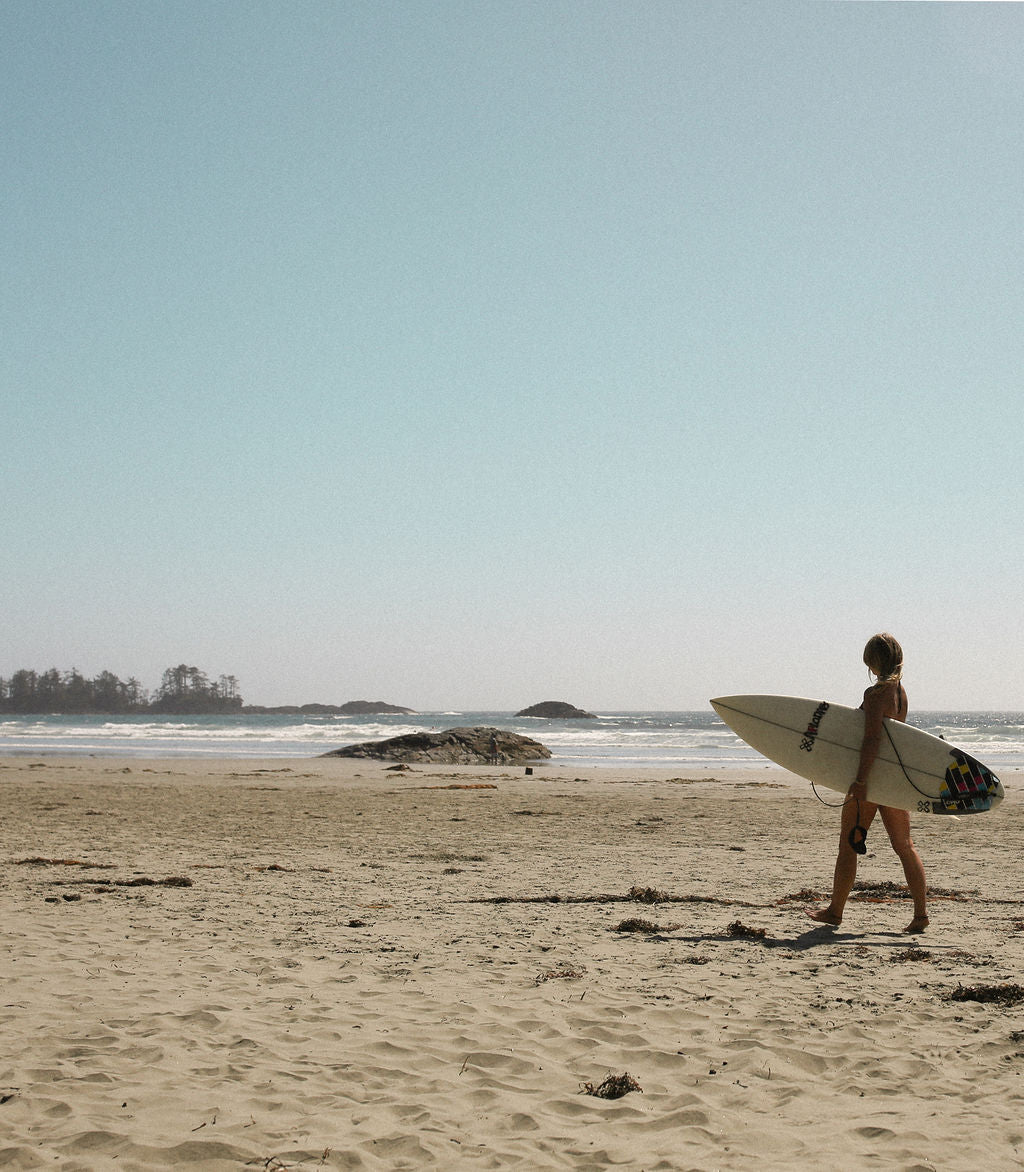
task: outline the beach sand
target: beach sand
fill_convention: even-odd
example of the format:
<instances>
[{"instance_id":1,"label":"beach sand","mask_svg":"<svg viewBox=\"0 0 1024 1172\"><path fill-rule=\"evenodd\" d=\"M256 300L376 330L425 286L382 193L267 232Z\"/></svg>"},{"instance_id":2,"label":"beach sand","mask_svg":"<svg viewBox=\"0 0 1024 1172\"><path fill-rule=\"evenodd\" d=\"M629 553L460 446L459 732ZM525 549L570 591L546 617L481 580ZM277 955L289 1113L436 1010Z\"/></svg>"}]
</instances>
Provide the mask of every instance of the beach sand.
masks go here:
<instances>
[{"instance_id":1,"label":"beach sand","mask_svg":"<svg viewBox=\"0 0 1024 1172\"><path fill-rule=\"evenodd\" d=\"M859 890L839 931L814 927L802 911L829 888L839 814L777 769L684 776L656 770L417 766L399 773L378 762L331 760L211 761L0 757L3 958L0 1003L0 1168L407 1169L455 1167L545 1169L1019 1169L1024 1163L1024 1004L951 999L953 992L1024 984L1021 776L1004 776L1009 797L996 812L972 818L915 817L915 834L935 896L925 936L902 935L910 914L901 871L879 824L870 833ZM642 1089L611 1100L583 1092L627 1071ZM630 918L659 926L654 932L616 930ZM634 889L672 897L651 904L627 895Z\"/></svg>"}]
</instances>

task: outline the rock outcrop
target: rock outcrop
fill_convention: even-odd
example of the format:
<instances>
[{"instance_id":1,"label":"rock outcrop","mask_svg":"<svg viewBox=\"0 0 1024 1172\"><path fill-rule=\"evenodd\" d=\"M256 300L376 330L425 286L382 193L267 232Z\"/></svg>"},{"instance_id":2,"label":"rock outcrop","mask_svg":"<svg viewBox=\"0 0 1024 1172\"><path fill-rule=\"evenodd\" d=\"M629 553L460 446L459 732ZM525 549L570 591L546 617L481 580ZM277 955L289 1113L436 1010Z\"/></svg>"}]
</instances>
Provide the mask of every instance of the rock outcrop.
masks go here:
<instances>
[{"instance_id":1,"label":"rock outcrop","mask_svg":"<svg viewBox=\"0 0 1024 1172\"><path fill-rule=\"evenodd\" d=\"M531 706L516 713L516 717L539 717L553 719L599 719L593 714L582 710L567 702L553 701L546 701Z\"/></svg>"},{"instance_id":2,"label":"rock outcrop","mask_svg":"<svg viewBox=\"0 0 1024 1172\"><path fill-rule=\"evenodd\" d=\"M351 715L390 714L413 714L415 710L379 701L354 700L341 705L338 710L340 714Z\"/></svg>"},{"instance_id":3,"label":"rock outcrop","mask_svg":"<svg viewBox=\"0 0 1024 1172\"><path fill-rule=\"evenodd\" d=\"M420 732L398 736L380 741L353 744L322 754L323 757L367 758L405 762L419 762L453 764L485 764L495 762L505 764L520 764L551 756L551 750L531 738L495 728L478 726L470 728L455 728L434 732Z\"/></svg>"},{"instance_id":4,"label":"rock outcrop","mask_svg":"<svg viewBox=\"0 0 1024 1172\"><path fill-rule=\"evenodd\" d=\"M358 715L381 714L414 714L415 710L378 701L351 701L341 705L314 703L270 707L260 706L244 706L240 711L245 714L302 715Z\"/></svg>"}]
</instances>

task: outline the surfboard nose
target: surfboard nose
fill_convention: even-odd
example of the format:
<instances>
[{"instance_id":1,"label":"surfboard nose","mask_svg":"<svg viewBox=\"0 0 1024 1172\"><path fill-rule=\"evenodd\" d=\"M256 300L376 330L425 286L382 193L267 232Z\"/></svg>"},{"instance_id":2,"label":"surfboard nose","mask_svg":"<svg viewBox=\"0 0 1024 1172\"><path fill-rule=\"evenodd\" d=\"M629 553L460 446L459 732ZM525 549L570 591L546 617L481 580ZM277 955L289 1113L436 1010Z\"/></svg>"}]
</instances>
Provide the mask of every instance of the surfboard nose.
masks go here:
<instances>
[{"instance_id":1,"label":"surfboard nose","mask_svg":"<svg viewBox=\"0 0 1024 1172\"><path fill-rule=\"evenodd\" d=\"M751 697L735 695L729 696L721 696L709 700L710 706L721 716L724 711L737 711L744 712L748 710Z\"/></svg>"}]
</instances>

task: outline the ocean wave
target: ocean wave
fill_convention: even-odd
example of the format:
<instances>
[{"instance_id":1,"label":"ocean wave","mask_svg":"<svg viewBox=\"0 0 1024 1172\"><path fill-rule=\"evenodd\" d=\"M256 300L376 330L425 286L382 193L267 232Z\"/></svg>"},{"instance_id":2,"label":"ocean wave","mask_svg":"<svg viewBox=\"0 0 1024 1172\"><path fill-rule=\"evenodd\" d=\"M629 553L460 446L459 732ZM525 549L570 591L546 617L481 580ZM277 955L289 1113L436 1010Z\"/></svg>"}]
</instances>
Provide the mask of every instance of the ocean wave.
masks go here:
<instances>
[{"instance_id":1,"label":"ocean wave","mask_svg":"<svg viewBox=\"0 0 1024 1172\"><path fill-rule=\"evenodd\" d=\"M130 717L42 716L10 717L0 719L0 754L30 753L150 756L311 757L344 745L463 725L492 725L538 739L552 750L554 764L674 767L744 766L765 762L711 712L673 713L603 713L595 720L551 720L516 717L508 712L459 712L356 716L274 714L157 718L151 715ZM926 713L919 713L911 722L960 746L995 769L1024 766L1024 713Z\"/></svg>"}]
</instances>

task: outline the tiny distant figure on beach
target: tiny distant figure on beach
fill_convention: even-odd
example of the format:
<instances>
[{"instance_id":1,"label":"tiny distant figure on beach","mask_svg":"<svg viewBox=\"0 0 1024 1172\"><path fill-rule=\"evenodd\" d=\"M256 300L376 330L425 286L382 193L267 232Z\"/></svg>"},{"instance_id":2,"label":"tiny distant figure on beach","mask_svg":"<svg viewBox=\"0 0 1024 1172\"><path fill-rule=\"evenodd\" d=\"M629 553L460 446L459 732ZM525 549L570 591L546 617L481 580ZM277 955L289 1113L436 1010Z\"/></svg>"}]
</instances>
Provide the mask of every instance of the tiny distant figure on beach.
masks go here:
<instances>
[{"instance_id":1,"label":"tiny distant figure on beach","mask_svg":"<svg viewBox=\"0 0 1024 1172\"><path fill-rule=\"evenodd\" d=\"M901 646L890 633L878 633L868 640L862 659L877 681L865 691L861 707L865 713L865 728L856 775L842 808L838 854L835 866L831 901L826 908L815 911L807 909L808 917L821 924L836 927L841 924L846 903L856 880L858 855L866 853L866 837L876 812L880 813L892 847L901 862L914 905L913 919L903 930L908 933L922 933L929 924L926 905L926 881L922 861L911 838L909 813L905 810L876 805L866 799L867 780L881 746L884 718L905 722L908 709L907 693L902 684L903 654Z\"/></svg>"},{"instance_id":2,"label":"tiny distant figure on beach","mask_svg":"<svg viewBox=\"0 0 1024 1172\"><path fill-rule=\"evenodd\" d=\"M490 740L490 762L493 766L501 763L498 742L496 734L492 734Z\"/></svg>"}]
</instances>

